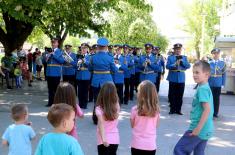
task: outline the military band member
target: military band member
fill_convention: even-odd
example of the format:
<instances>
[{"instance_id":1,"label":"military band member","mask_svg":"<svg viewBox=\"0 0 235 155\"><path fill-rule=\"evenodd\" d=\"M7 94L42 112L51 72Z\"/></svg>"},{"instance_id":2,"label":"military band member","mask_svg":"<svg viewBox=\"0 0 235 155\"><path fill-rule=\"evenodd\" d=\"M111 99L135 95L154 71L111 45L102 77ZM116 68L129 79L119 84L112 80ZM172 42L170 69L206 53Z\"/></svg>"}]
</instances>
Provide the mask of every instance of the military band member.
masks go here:
<instances>
[{"instance_id":1,"label":"military band member","mask_svg":"<svg viewBox=\"0 0 235 155\"><path fill-rule=\"evenodd\" d=\"M124 64L124 58L121 53L122 51L122 45L116 45L116 55L114 55L114 58L115 64L120 65L120 67L117 73L113 73L113 80L117 89L117 91L119 98L119 103L122 104L123 104L123 92L124 76L124 71L128 71L128 67L127 64Z\"/></svg>"},{"instance_id":2,"label":"military band member","mask_svg":"<svg viewBox=\"0 0 235 155\"><path fill-rule=\"evenodd\" d=\"M162 75L163 76L165 72L165 62L164 58L160 53L160 47L154 47L153 49L153 53L152 51L153 55L157 56L156 57L156 60L160 67L160 71L155 72L157 73L157 74L155 86L156 86L157 92L159 92L160 84Z\"/></svg>"},{"instance_id":3,"label":"military band member","mask_svg":"<svg viewBox=\"0 0 235 155\"><path fill-rule=\"evenodd\" d=\"M183 101L183 97L185 85L185 71L190 68L190 65L186 56L182 55L181 54L182 48L182 44L177 43L177 44L174 45L174 54L169 56L168 56L166 68L169 69L169 73L168 74L167 79L169 82L169 94L170 110L169 114L173 114L175 113L180 115L184 115L181 113L181 109Z\"/></svg>"},{"instance_id":4,"label":"military band member","mask_svg":"<svg viewBox=\"0 0 235 155\"><path fill-rule=\"evenodd\" d=\"M108 48L108 53L113 56L114 56L113 49L113 45L109 45Z\"/></svg>"},{"instance_id":5,"label":"military band member","mask_svg":"<svg viewBox=\"0 0 235 155\"><path fill-rule=\"evenodd\" d=\"M130 47L129 50L129 54L130 60L133 65L128 68L131 74L130 79L130 94L129 98L132 102L133 100L134 94L135 80L134 82L135 78L135 64L134 60L135 61L133 53L134 49L134 47Z\"/></svg>"},{"instance_id":6,"label":"military band member","mask_svg":"<svg viewBox=\"0 0 235 155\"><path fill-rule=\"evenodd\" d=\"M118 69L115 65L114 60L114 58L107 53L109 41L105 38L99 38L97 41L97 43L98 49L96 54L91 57L89 65L89 70L94 73L93 74L92 80L91 84L93 88L94 97L94 101L96 104L96 100L100 89L103 84L107 82L113 82L111 72L115 73L119 70ZM97 119L94 113L94 109L93 112L93 120L94 124L97 124Z\"/></svg>"},{"instance_id":7,"label":"military band member","mask_svg":"<svg viewBox=\"0 0 235 155\"><path fill-rule=\"evenodd\" d=\"M160 70L160 66L158 65L156 61L156 57L151 53L153 48L153 45L150 43L149 43L145 44L145 46L146 54L141 56L140 55L139 65L140 71L141 69L140 76L140 82L145 81L143 80L148 80L155 84L156 80L157 73L156 75L155 71L159 71Z\"/></svg>"},{"instance_id":8,"label":"military band member","mask_svg":"<svg viewBox=\"0 0 235 155\"><path fill-rule=\"evenodd\" d=\"M61 79L62 73L62 66L65 62L64 58L63 57L63 52L58 48L59 44L59 39L57 38L55 38L51 40L52 45L52 52L49 54L48 54L46 59L47 63L47 68L46 73L47 77L48 93L49 98L48 101L47 107L51 106L53 103L54 97L57 87L59 84Z\"/></svg>"},{"instance_id":9,"label":"military band member","mask_svg":"<svg viewBox=\"0 0 235 155\"><path fill-rule=\"evenodd\" d=\"M76 86L75 83L75 71L76 69L68 62L66 62L63 66L63 81L65 81L71 83L73 86L74 84L74 88ZM70 45L65 45L65 49L64 53L65 52L76 62L77 62L77 58L75 53L73 53L71 49L73 47Z\"/></svg>"},{"instance_id":10,"label":"military band member","mask_svg":"<svg viewBox=\"0 0 235 155\"><path fill-rule=\"evenodd\" d=\"M124 71L124 86L125 84L124 88L125 86L124 91L124 104L126 104L127 105L129 100L130 94L130 81L131 73L128 69L127 71ZM133 67L134 63L131 59L130 55L129 54L129 45L125 44L123 45L123 49L124 65L125 63L128 67L129 68Z\"/></svg>"},{"instance_id":11,"label":"military band member","mask_svg":"<svg viewBox=\"0 0 235 155\"><path fill-rule=\"evenodd\" d=\"M226 64L224 61L220 60L220 49L216 48L212 50L211 53L213 57L214 58L210 61L209 62L211 70L211 74L209 79L209 83L212 93L213 97L214 109L214 117L217 118L218 116L220 102L221 86L222 88L225 84L226 76Z\"/></svg>"},{"instance_id":12,"label":"military band member","mask_svg":"<svg viewBox=\"0 0 235 155\"><path fill-rule=\"evenodd\" d=\"M140 51L141 49L137 47L136 47L133 52L134 58L135 72L134 83L135 81L135 88L134 88L136 91L137 93L137 88L140 82L140 68L138 67L139 65L140 55Z\"/></svg>"},{"instance_id":13,"label":"military band member","mask_svg":"<svg viewBox=\"0 0 235 155\"><path fill-rule=\"evenodd\" d=\"M76 78L78 89L78 94L79 106L84 109L87 109L88 97L88 91L90 82L91 74L89 70L88 69L89 64L90 60L90 55L88 53L89 45L87 44L82 44L81 47L81 54L78 58L77 64Z\"/></svg>"}]
</instances>

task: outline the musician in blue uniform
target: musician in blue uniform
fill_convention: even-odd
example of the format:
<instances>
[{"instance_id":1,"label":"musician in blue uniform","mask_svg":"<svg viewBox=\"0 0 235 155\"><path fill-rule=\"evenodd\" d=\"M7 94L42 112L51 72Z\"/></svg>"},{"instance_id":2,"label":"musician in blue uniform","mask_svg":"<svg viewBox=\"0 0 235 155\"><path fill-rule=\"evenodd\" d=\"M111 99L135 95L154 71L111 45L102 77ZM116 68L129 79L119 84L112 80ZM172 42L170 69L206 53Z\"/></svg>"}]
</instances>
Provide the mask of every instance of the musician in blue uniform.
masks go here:
<instances>
[{"instance_id":1,"label":"musician in blue uniform","mask_svg":"<svg viewBox=\"0 0 235 155\"><path fill-rule=\"evenodd\" d=\"M117 89L117 91L119 98L119 103L122 104L123 104L123 92L124 76L124 71L127 71L128 69L128 68L127 64L124 64L124 58L121 53L122 51L122 46L120 45L115 45L116 49L115 48L116 52L116 55L114 55L114 60L116 65L120 65L120 67L118 71L118 72L112 74L113 76L113 80Z\"/></svg>"},{"instance_id":2,"label":"musician in blue uniform","mask_svg":"<svg viewBox=\"0 0 235 155\"><path fill-rule=\"evenodd\" d=\"M76 66L77 64L76 79L78 87L78 92L79 106L84 109L87 109L88 97L88 93L90 82L91 74L89 70L88 69L89 64L90 60L90 55L88 53L89 45L87 44L82 44L81 47L81 55L78 56L78 60Z\"/></svg>"},{"instance_id":3,"label":"musician in blue uniform","mask_svg":"<svg viewBox=\"0 0 235 155\"><path fill-rule=\"evenodd\" d=\"M134 82L135 78L135 58L133 54L134 48L135 47L130 47L129 50L129 54L130 60L133 65L132 66L128 68L131 74L130 79L130 94L129 98L132 102L133 100L134 94L135 80Z\"/></svg>"},{"instance_id":4,"label":"musician in blue uniform","mask_svg":"<svg viewBox=\"0 0 235 155\"><path fill-rule=\"evenodd\" d=\"M51 106L53 103L54 97L57 87L59 84L61 79L62 73L62 66L65 62L65 61L63 57L63 52L58 48L59 44L59 39L57 38L55 38L51 40L52 46L52 52L48 54L46 59L47 65L46 75L47 75L48 94L49 97L47 107Z\"/></svg>"},{"instance_id":5,"label":"musician in blue uniform","mask_svg":"<svg viewBox=\"0 0 235 155\"><path fill-rule=\"evenodd\" d=\"M216 48L212 50L211 53L213 57L214 58L210 61L209 62L211 69L211 74L209 79L209 83L212 93L213 97L214 109L214 117L217 118L218 116L220 102L221 86L222 88L225 84L226 76L226 64L224 61L220 60L220 49Z\"/></svg>"},{"instance_id":6,"label":"musician in blue uniform","mask_svg":"<svg viewBox=\"0 0 235 155\"><path fill-rule=\"evenodd\" d=\"M89 65L89 70L94 73L93 74L92 80L91 84L93 88L94 97L94 101L96 104L96 100L100 89L104 83L109 82L113 82L112 76L111 73L116 73L118 70L114 62L114 60L113 56L109 55L108 52L108 47L109 41L105 38L99 38L97 41L97 43L98 49L96 54L91 57ZM94 109L93 112L93 120L95 125L97 123L97 119L94 113Z\"/></svg>"},{"instance_id":7,"label":"musician in blue uniform","mask_svg":"<svg viewBox=\"0 0 235 155\"><path fill-rule=\"evenodd\" d=\"M114 56L113 49L113 45L109 45L108 48L108 53L113 56Z\"/></svg>"},{"instance_id":8,"label":"musician in blue uniform","mask_svg":"<svg viewBox=\"0 0 235 155\"><path fill-rule=\"evenodd\" d=\"M165 72L165 61L164 57L160 54L160 47L156 46L157 47L154 47L152 52L153 54L154 55L155 55L157 63L158 63L160 67L160 71L156 71L157 76L156 77L156 81L155 85L158 93L159 91L160 86L161 78L164 74Z\"/></svg>"},{"instance_id":9,"label":"musician in blue uniform","mask_svg":"<svg viewBox=\"0 0 235 155\"><path fill-rule=\"evenodd\" d=\"M127 105L129 100L130 94L130 83L131 73L129 69L132 68L134 66L134 62L132 61L130 56L129 53L129 45L125 44L123 45L123 49L124 65L125 63L128 67L129 68L128 70L124 70L124 83L125 87L124 92L124 104L126 104Z\"/></svg>"},{"instance_id":10,"label":"musician in blue uniform","mask_svg":"<svg viewBox=\"0 0 235 155\"><path fill-rule=\"evenodd\" d=\"M68 82L75 86L75 71L76 69L68 62L71 60L67 60L69 61L67 62L63 65L63 81ZM65 51L73 60L73 61L77 62L77 59L76 54L71 51L72 46L70 45L65 45L65 49L64 53ZM67 57L65 53L64 56L65 57Z\"/></svg>"},{"instance_id":11,"label":"musician in blue uniform","mask_svg":"<svg viewBox=\"0 0 235 155\"><path fill-rule=\"evenodd\" d=\"M146 45L145 43L145 49L146 53L145 55L141 55L139 61L139 67L141 71L140 74L140 82L145 81L143 80L148 80L155 84L156 80L157 73L156 75L155 71L160 71L160 67L157 63L156 61L156 57L151 53L153 48L153 45L151 43L147 43Z\"/></svg>"},{"instance_id":12,"label":"musician in blue uniform","mask_svg":"<svg viewBox=\"0 0 235 155\"><path fill-rule=\"evenodd\" d=\"M135 88L134 88L136 91L137 93L137 88L140 82L140 68L137 66L139 66L140 52L141 48L136 47L135 49L134 47L133 56L134 54L134 59L135 71L135 75L134 80L135 84Z\"/></svg>"},{"instance_id":13,"label":"musician in blue uniform","mask_svg":"<svg viewBox=\"0 0 235 155\"><path fill-rule=\"evenodd\" d=\"M166 67L169 71L167 78L167 79L169 82L169 94L170 110L169 114L173 114L175 113L181 115L183 115L181 111L181 109L183 101L183 97L185 86L185 71L190 68L190 65L186 56L182 55L181 56L182 48L182 44L178 43L174 45L174 54L167 57L167 63Z\"/></svg>"},{"instance_id":14,"label":"musician in blue uniform","mask_svg":"<svg viewBox=\"0 0 235 155\"><path fill-rule=\"evenodd\" d=\"M89 84L89 102L93 102L94 100L93 87L91 86L91 82L93 75L92 71L91 73L90 71L91 75L91 76ZM90 57L94 55L96 53L97 49L97 44L95 44L91 46L89 51L89 55Z\"/></svg>"}]
</instances>

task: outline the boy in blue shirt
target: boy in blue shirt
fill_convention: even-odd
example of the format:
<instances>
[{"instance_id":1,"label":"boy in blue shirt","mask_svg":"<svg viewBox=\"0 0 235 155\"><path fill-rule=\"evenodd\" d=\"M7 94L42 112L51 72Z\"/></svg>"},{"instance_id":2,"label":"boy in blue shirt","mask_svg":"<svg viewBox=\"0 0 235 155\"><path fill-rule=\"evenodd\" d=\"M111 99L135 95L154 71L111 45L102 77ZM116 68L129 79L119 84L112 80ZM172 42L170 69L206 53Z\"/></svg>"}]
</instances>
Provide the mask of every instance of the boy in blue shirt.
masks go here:
<instances>
[{"instance_id":1,"label":"boy in blue shirt","mask_svg":"<svg viewBox=\"0 0 235 155\"><path fill-rule=\"evenodd\" d=\"M2 137L2 144L8 146L9 146L9 151L8 155L30 155L32 154L31 140L35 137L35 133L30 125L32 124L30 123L28 123L28 107L27 109L26 105L18 104L14 106L13 106L11 110L11 114L13 119L15 122L15 123L9 126L4 133Z\"/></svg>"},{"instance_id":2,"label":"boy in blue shirt","mask_svg":"<svg viewBox=\"0 0 235 155\"><path fill-rule=\"evenodd\" d=\"M65 104L55 104L49 110L47 118L54 128L54 131L43 136L40 141L38 145L36 150L35 155L84 155L84 154L77 140L71 136L66 134L66 133L70 132L73 128L75 123L75 114L74 110L71 105Z\"/></svg>"},{"instance_id":3,"label":"boy in blue shirt","mask_svg":"<svg viewBox=\"0 0 235 155\"><path fill-rule=\"evenodd\" d=\"M193 77L195 81L198 85L192 104L192 110L190 114L190 119L191 121L189 129L185 133L178 142L175 147L174 151L174 155L186 155L191 154L192 150L194 153L194 155L204 155L204 152L208 139L212 136L214 128L213 125L213 115L214 111L213 104L213 98L210 87L209 88L208 80L210 76L210 66L207 62L203 61L199 61L194 64L193 69Z\"/></svg>"}]
</instances>

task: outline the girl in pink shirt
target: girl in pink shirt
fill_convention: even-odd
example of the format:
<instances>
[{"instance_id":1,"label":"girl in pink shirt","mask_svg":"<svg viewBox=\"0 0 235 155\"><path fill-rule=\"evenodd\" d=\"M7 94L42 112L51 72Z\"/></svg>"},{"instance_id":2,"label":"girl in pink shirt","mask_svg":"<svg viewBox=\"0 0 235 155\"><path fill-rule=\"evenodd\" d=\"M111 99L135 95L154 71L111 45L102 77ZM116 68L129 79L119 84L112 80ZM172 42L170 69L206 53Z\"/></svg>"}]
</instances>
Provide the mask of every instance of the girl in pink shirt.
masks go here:
<instances>
[{"instance_id":1,"label":"girl in pink shirt","mask_svg":"<svg viewBox=\"0 0 235 155\"><path fill-rule=\"evenodd\" d=\"M116 155L119 143L119 139L118 122L118 118L120 109L118 101L118 97L116 88L114 84L108 82L103 85L99 93L96 104L95 112L98 119L97 134L97 141L98 155Z\"/></svg>"},{"instance_id":2,"label":"girl in pink shirt","mask_svg":"<svg viewBox=\"0 0 235 155\"><path fill-rule=\"evenodd\" d=\"M144 81L139 84L138 88L137 101L137 106L134 106L131 111L131 116L130 120L132 129L131 152L132 155L155 155L156 151L156 129L159 122L160 111L158 97L155 85L151 82L147 80Z\"/></svg>"},{"instance_id":3,"label":"girl in pink shirt","mask_svg":"<svg viewBox=\"0 0 235 155\"><path fill-rule=\"evenodd\" d=\"M76 117L83 118L84 116L83 112L77 103L77 99L76 94L74 87L70 83L66 82L61 82L58 86L55 95L54 100L54 104L63 103L65 103L72 106L74 110ZM76 120L73 128L68 134L72 136L77 139L78 139L77 129Z\"/></svg>"}]
</instances>

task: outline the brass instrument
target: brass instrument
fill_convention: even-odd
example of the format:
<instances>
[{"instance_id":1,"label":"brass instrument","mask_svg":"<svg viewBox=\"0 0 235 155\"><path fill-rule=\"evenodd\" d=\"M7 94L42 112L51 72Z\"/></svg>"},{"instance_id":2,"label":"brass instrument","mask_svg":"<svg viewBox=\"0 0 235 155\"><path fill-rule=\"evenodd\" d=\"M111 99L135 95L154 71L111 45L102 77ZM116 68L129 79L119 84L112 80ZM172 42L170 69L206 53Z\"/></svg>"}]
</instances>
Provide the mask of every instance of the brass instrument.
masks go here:
<instances>
[{"instance_id":1,"label":"brass instrument","mask_svg":"<svg viewBox=\"0 0 235 155\"><path fill-rule=\"evenodd\" d=\"M63 51L63 55L62 55L65 61L70 64L70 63L74 61L72 57L65 51Z\"/></svg>"},{"instance_id":2,"label":"brass instrument","mask_svg":"<svg viewBox=\"0 0 235 155\"><path fill-rule=\"evenodd\" d=\"M148 68L147 67L150 62L149 56L148 55L145 59L144 66L144 72L146 72Z\"/></svg>"},{"instance_id":3,"label":"brass instrument","mask_svg":"<svg viewBox=\"0 0 235 155\"><path fill-rule=\"evenodd\" d=\"M85 57L82 55L80 55L79 59L78 57L77 68L78 66L77 70L80 70L82 66L82 65L85 61Z\"/></svg>"}]
</instances>

